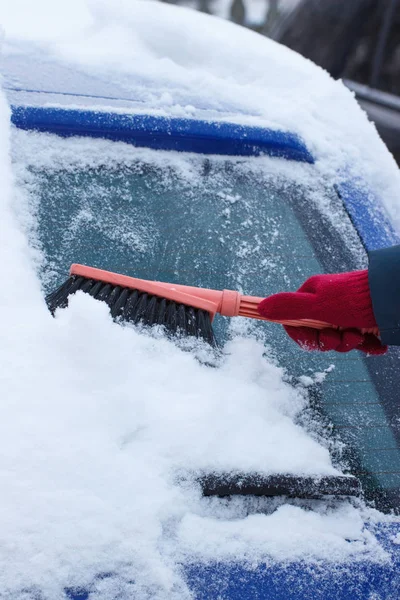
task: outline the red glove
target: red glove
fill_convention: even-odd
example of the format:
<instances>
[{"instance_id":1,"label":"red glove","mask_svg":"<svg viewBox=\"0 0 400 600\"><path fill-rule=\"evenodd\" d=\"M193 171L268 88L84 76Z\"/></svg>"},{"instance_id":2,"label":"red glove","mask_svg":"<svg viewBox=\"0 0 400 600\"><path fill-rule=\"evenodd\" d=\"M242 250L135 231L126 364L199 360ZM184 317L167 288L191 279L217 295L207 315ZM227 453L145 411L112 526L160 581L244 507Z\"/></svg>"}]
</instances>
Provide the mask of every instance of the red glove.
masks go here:
<instances>
[{"instance_id":1,"label":"red glove","mask_svg":"<svg viewBox=\"0 0 400 600\"><path fill-rule=\"evenodd\" d=\"M285 326L285 330L291 338L302 347L309 350L348 352L353 349L357 349L369 354L384 354L387 350L378 337L368 333L364 334L359 330L376 328L377 324L374 316L370 294L368 279L368 270L337 274L317 275L310 278L295 293L279 293L265 299L259 304L258 309L260 315L272 320L313 319L327 322L343 328L339 331L331 328L320 330L304 327L291 327Z\"/></svg>"}]
</instances>

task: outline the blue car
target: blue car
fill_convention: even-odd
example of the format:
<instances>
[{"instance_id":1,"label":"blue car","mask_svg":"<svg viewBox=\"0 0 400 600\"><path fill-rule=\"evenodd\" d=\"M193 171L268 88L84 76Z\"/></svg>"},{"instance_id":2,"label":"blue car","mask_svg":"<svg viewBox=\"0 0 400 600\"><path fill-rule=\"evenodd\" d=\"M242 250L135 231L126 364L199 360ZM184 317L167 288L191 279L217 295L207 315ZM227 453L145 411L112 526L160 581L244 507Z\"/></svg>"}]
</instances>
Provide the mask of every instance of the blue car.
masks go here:
<instances>
[{"instance_id":1,"label":"blue car","mask_svg":"<svg viewBox=\"0 0 400 600\"><path fill-rule=\"evenodd\" d=\"M286 125L279 107L279 85L272 86L278 117L258 114L253 98L225 101L223 67L212 102L205 91L175 82L168 93L157 78L112 87L112 79L41 56L41 62L24 52L6 55L4 88L10 107L17 218L27 237L43 296L66 279L71 263L81 263L136 277L220 289L237 289L257 297L297 289L310 275L367 268L367 251L399 243L398 224L389 204L396 181L380 191L364 168L362 149L356 143L344 157L343 147L359 130L360 142L374 145L378 165L388 166L381 176L397 172L378 137L344 87L334 99L355 115L354 132L336 130L321 113L310 116L310 136L305 123L294 125L339 87L318 69L271 42L210 17L162 5L155 29L165 17L165 35L174 36L173 17L190 30L209 24L211 40L221 31L227 40L233 35L243 51L253 38L278 57L274 70L300 71ZM39 550L27 556L28 572L40 574L21 586L3 583L10 597L81 600L110 598L283 599L400 599L400 455L399 350L393 348L383 357L366 356L355 351L347 355L307 353L292 343L278 324L231 322L218 316L213 325L220 350L191 348L198 360L193 368L180 348L143 330L133 334L148 339L148 352L178 352L178 371L169 373L173 388L196 368L212 382L224 365L221 355L238 352L229 344L265 344L269 376L263 374L267 404L275 386L286 391L279 410L316 453L301 453L282 430L282 448L277 444L274 464L261 465L268 436L253 440L261 459L242 457L240 429L230 429L229 406L223 404L204 430L211 432L199 463L191 442L197 445L196 418L186 424L178 409L165 410L166 427L188 429L186 450L190 469L201 467L190 477L181 476L184 456L174 471L171 498L158 523L157 557L150 555L141 527L126 522L126 553L118 545L118 557L97 532L102 555L96 564L96 532L89 545L79 544L79 518L96 521L107 501L112 461L100 463L105 486L82 479L76 457L78 480L58 489L75 505L84 489L92 499L96 517L91 516L90 502L70 520L67 508L63 514L72 537L56 538L62 573L54 574L54 589L50 593ZM139 440L144 453L153 420L143 416L160 406L149 396L143 404L116 404L126 410L127 432L120 439L118 452ZM101 383L110 365L96 356L88 364L95 374L91 380L66 351L64 360L90 405L99 397L99 416L104 409ZM76 335L80 313L98 315L97 302L80 307L78 297L70 318L57 313L54 327ZM314 105L299 97L303 75L328 87ZM73 411L65 426L94 442L93 472L97 474L95 448L101 441ZM157 480L159 465L144 457L143 480ZM136 490L115 495L114 512L123 511ZM90 332L90 322L82 321L82 339L78 341L77 356L86 355L84 336ZM135 575L154 569L154 582L139 585ZM148 8L136 9L140 24L151 22ZM128 426L133 411L144 411L131 431ZM150 96L165 99L163 110L151 104ZM253 382L247 384L249 411L253 405ZM158 487L149 485L149 512ZM117 325L108 323L107 335L112 343ZM258 403L254 413L264 415L268 432L268 417ZM116 398L127 393L116 381ZM104 507L105 532L116 524L108 521ZM132 466L133 480L141 475L136 465ZM106 400L111 432L115 426ZM284 404L291 396L298 410ZM172 110L168 94L178 98ZM54 398L62 406L62 390ZM255 99L260 90L254 78ZM200 378L195 386L208 388ZM121 379L132 376L121 369ZM370 147L365 149L368 158L374 154ZM62 553L69 542L72 552ZM153 368L165 369L162 361Z\"/></svg>"}]
</instances>

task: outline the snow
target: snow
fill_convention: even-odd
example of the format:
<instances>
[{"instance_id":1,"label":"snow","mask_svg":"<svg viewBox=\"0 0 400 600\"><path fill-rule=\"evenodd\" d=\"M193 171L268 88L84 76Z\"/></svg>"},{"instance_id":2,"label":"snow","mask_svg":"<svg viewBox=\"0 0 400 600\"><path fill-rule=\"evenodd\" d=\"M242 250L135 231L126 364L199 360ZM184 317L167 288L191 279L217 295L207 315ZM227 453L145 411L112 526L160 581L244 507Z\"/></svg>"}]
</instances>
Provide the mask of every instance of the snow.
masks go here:
<instances>
[{"instance_id":1,"label":"snow","mask_svg":"<svg viewBox=\"0 0 400 600\"><path fill-rule=\"evenodd\" d=\"M392 540L393 544L400 545L400 533L393 536Z\"/></svg>"},{"instance_id":2,"label":"snow","mask_svg":"<svg viewBox=\"0 0 400 600\"><path fill-rule=\"evenodd\" d=\"M75 295L68 311L60 311L53 320L45 306L30 249L14 205L23 191L17 187L10 160L10 111L3 93L0 97L0 227L0 256L5 284L0 295L0 327L6 343L1 345L2 415L0 422L0 472L2 487L0 519L0 596L28 599L39 593L47 600L63 599L63 588L89 586L100 572L114 573L112 585L127 597L184 599L190 597L178 565L196 559L245 560L254 565L273 559L283 560L301 558L339 562L388 559L373 535L367 532L363 522L376 517L360 503L312 502L304 504L282 500L204 500L195 482L181 483L182 475L209 469L256 469L261 471L312 474L335 474L327 448L294 422L308 401L304 392L285 383L285 374L259 340L238 336L225 347L218 369L206 365L196 357L207 357L204 347L191 355L163 337L127 327L116 327L105 306L82 294ZM93 91L118 90L135 102L156 114L218 115L237 122L257 124L299 132L317 158L318 176L327 177L344 168L363 174L372 190L381 194L395 219L400 219L397 197L400 177L394 163L346 89L310 63L270 41L209 16L150 2L112 1L27 2L18 0L0 5L0 21L4 27L3 62L6 89L36 78L55 92L70 89L78 79L92 81ZM104 599L113 597L104 580L93 597ZM304 376L316 381L330 373L328 363L326 373ZM43 80L29 66L43 66Z\"/></svg>"},{"instance_id":3,"label":"snow","mask_svg":"<svg viewBox=\"0 0 400 600\"><path fill-rule=\"evenodd\" d=\"M241 519L235 519L227 523L204 516L192 515L185 516L179 530L180 539L184 547L191 548L195 539L195 557L210 560L222 557L235 561L238 557L251 562L255 551L263 553L268 548L270 558L281 561L302 560L308 554L301 541L306 538L311 542L310 546L320 559L333 562L341 562L347 553L343 537L345 536L352 542L353 550L357 549L351 560L355 560L366 557L364 545L376 551L376 555L384 559L384 553L380 550L377 542L369 531L365 530L359 536L363 526L361 513L357 513L351 505L345 503L334 508L319 507L305 514L300 507L286 503L276 508L268 517L268 527L265 527L265 514L252 514ZM282 523L293 531L292 536L282 535Z\"/></svg>"},{"instance_id":4,"label":"snow","mask_svg":"<svg viewBox=\"0 0 400 600\"><path fill-rule=\"evenodd\" d=\"M351 92L321 69L290 50L248 30L209 15L146 0L139 1L73 0L68 3L14 1L0 6L0 20L5 30L2 68L6 87L59 92L49 100L52 105L73 99L62 97L61 92L79 93L75 83L80 81L81 92L126 100L113 102L135 112L144 111L158 114L210 118L267 126L297 132L317 159L317 168L326 179L345 172L349 177L362 175L368 190L382 198L396 223L400 224L400 213L397 199L400 181L398 168L372 125L356 103ZM29 101L38 101L39 95L29 93ZM80 98L79 102L90 105L90 98ZM11 90L10 98L17 99Z\"/></svg>"},{"instance_id":5,"label":"snow","mask_svg":"<svg viewBox=\"0 0 400 600\"><path fill-rule=\"evenodd\" d=\"M323 372L316 372L311 375L313 376L307 375L302 375L298 378L300 383L305 387L309 387L317 383L318 384L322 383L326 379L327 375L335 369L335 365L332 364L326 368Z\"/></svg>"}]
</instances>

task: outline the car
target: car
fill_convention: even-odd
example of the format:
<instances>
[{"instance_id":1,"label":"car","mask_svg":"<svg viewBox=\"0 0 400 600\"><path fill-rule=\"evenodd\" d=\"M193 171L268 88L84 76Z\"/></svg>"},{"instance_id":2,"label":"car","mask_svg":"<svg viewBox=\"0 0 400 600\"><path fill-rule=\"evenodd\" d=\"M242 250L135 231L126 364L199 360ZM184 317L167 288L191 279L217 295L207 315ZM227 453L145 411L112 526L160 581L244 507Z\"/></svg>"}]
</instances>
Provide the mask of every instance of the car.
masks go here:
<instances>
[{"instance_id":1,"label":"car","mask_svg":"<svg viewBox=\"0 0 400 600\"><path fill-rule=\"evenodd\" d=\"M151 2L121 5L97 15L99 26L41 45L9 34L4 62L4 85L10 107L15 211L44 293L34 295L32 312L45 329L35 352L49 360L54 370L37 379L36 356L31 355L18 379L37 385L32 402L21 402L32 433L13 437L22 457L15 467L18 480L9 487L19 500L11 519L21 547L27 546L21 577L2 578L8 594L81 600L112 597L228 599L243 598L396 598L400 587L399 466L399 351L394 347L383 357L306 353L292 343L279 325L215 319L214 328L223 354L196 345L189 353L158 335L116 326L95 300L78 296L53 320L42 312L44 295L67 276L70 263L79 262L138 277L220 289L236 289L258 296L296 289L310 275L366 268L368 251L399 243L397 204L398 168L346 87L304 59L273 42L209 16ZM322 485L344 475L361 481L363 494ZM257 487L252 479L246 490L247 475L281 477ZM198 477L203 474L217 476L217 485L205 491ZM7 563L12 574L19 555L11 546ZM131 43L141 59L132 68ZM282 476L293 477L282 492Z\"/></svg>"}]
</instances>

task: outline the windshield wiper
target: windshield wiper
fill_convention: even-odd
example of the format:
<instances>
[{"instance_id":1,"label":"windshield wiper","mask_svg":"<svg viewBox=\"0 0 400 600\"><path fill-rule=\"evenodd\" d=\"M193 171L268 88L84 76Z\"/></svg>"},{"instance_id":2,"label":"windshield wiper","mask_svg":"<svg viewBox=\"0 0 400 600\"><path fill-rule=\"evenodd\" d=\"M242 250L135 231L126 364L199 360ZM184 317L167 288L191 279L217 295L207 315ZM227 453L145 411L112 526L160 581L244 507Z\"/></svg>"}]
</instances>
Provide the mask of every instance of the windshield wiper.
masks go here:
<instances>
[{"instance_id":1,"label":"windshield wiper","mask_svg":"<svg viewBox=\"0 0 400 600\"><path fill-rule=\"evenodd\" d=\"M197 478L201 486L204 496L216 496L223 497L237 495L276 496L286 496L291 498L314 499L326 496L359 496L362 491L360 482L356 477L343 475L315 477L309 476L300 476L279 474L275 475L265 475L257 473L210 473Z\"/></svg>"}]
</instances>

